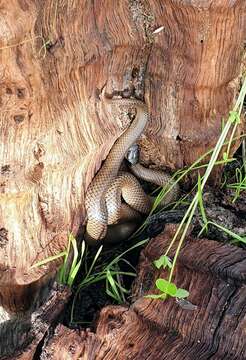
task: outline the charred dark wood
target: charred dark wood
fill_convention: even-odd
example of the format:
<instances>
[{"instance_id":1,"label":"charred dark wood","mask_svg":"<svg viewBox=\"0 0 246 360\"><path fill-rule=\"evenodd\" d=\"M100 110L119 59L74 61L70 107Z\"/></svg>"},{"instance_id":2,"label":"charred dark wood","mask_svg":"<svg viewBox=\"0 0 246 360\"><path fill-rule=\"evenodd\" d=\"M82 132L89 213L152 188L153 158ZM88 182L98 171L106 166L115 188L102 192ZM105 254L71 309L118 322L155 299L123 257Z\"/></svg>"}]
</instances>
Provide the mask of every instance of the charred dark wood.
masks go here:
<instances>
[{"instance_id":1,"label":"charred dark wood","mask_svg":"<svg viewBox=\"0 0 246 360\"><path fill-rule=\"evenodd\" d=\"M62 312L71 294L69 288L60 285L54 284L50 293L50 295L46 302L36 311L32 313L26 313L22 316L16 317L11 317L8 321L6 317L4 322L0 323L1 338L0 345L0 359L13 360L13 359L24 360L30 360L34 358L34 356L42 343L45 336L55 323Z\"/></svg>"},{"instance_id":2,"label":"charred dark wood","mask_svg":"<svg viewBox=\"0 0 246 360\"><path fill-rule=\"evenodd\" d=\"M60 326L57 330L56 336L48 342L44 349L45 356L41 359L60 359L123 360L127 359L132 360L156 359L160 360L173 359L185 359L242 360L246 358L245 322L246 316L245 298L246 294L246 250L207 239L195 240L189 237L183 247L178 260L178 265L173 279L177 286L189 290L190 294L188 301L193 305L191 310L181 306L171 297L166 302L144 298L145 294L157 292L154 288L155 281L157 277L167 278L168 274L164 269L160 271L153 267L153 261L163 254L173 236L176 226L169 225L164 233L151 241L143 251L140 260L138 277L132 289L133 302L131 306L108 306L101 311L95 335L88 330L80 332L68 329Z\"/></svg>"}]
</instances>

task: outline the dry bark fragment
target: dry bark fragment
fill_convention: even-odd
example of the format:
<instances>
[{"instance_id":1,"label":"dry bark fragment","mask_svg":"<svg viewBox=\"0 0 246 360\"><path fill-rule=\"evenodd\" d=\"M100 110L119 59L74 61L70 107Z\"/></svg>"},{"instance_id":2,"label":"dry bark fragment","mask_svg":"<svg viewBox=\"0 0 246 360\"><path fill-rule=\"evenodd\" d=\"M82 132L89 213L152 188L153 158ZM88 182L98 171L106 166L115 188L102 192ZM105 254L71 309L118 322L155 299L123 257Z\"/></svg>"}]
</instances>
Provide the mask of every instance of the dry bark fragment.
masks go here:
<instances>
[{"instance_id":1,"label":"dry bark fragment","mask_svg":"<svg viewBox=\"0 0 246 360\"><path fill-rule=\"evenodd\" d=\"M146 293L155 293L155 279L159 277L168 278L165 270L158 270L153 267L153 260L161 256L173 235L175 230L175 226L169 225L164 233L151 241L143 251L140 259L138 276L134 286L132 295L134 300L130 307L118 306L107 306L101 311L95 334L87 331L80 334L81 342L79 346L79 333L59 326L58 332L59 336L50 340L45 347L45 353L55 360L66 359L69 353L69 346L75 347L77 353L70 359L111 360L179 359L210 359L217 360L228 359L243 360L246 356L246 343L244 333L246 318L245 298L246 294L246 251L231 245L225 245L215 241L203 239L197 240L189 237L181 250L176 271L174 275L174 281L177 285L190 291L189 301L198 308L194 310L188 310L180 306L175 300L170 298L165 302L148 299L143 297Z\"/></svg>"},{"instance_id":2,"label":"dry bark fragment","mask_svg":"<svg viewBox=\"0 0 246 360\"><path fill-rule=\"evenodd\" d=\"M53 326L64 309L65 305L67 302L71 293L69 289L59 285L54 284L50 292L50 296L47 300L45 304L41 306L36 312L31 313L23 315L25 316L13 318L0 324L1 337L0 348L0 359L9 360L17 359L20 360L32 360L45 336Z\"/></svg>"}]
</instances>

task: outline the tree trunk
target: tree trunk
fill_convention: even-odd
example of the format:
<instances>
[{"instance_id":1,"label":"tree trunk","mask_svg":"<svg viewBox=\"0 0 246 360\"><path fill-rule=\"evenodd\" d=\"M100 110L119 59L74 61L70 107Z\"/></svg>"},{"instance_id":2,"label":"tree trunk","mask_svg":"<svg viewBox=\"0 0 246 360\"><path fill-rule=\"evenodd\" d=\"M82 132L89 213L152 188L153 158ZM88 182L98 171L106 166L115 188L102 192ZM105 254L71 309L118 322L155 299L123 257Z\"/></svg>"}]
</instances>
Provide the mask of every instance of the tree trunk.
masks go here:
<instances>
[{"instance_id":1,"label":"tree trunk","mask_svg":"<svg viewBox=\"0 0 246 360\"><path fill-rule=\"evenodd\" d=\"M145 99L150 113L150 120L139 142L141 149L141 161L146 165L176 169L190 164L200 155L215 144L221 129L221 120L231 108L239 87L243 61L246 24L245 18L246 4L244 0L178 0L116 0L79 0L67 1L13 0L0 2L1 98L0 143L0 296L2 305L10 314L24 312L31 307L46 281L53 277L59 262L52 262L40 268L29 269L34 263L62 251L66 248L69 230L76 234L85 220L84 200L86 189L115 141L121 134L120 126L102 106L99 96L104 84L108 94Z\"/></svg>"}]
</instances>

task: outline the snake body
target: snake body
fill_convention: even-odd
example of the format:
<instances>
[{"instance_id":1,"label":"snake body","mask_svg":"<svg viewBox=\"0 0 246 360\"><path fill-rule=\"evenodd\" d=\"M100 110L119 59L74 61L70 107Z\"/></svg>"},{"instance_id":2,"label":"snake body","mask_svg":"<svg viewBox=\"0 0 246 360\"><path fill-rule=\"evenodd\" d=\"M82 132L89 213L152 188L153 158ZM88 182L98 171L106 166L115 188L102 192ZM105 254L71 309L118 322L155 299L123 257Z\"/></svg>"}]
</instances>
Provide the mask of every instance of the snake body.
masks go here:
<instances>
[{"instance_id":1,"label":"snake body","mask_svg":"<svg viewBox=\"0 0 246 360\"><path fill-rule=\"evenodd\" d=\"M152 203L150 199L146 194L142 188L140 184L134 175L130 173L124 172L119 175L113 182L106 194L106 200L108 215L108 223L109 225L113 224L136 217L136 214L139 212L143 214L147 214L151 210ZM122 204L121 198L123 198L128 207L124 204Z\"/></svg>"},{"instance_id":2,"label":"snake body","mask_svg":"<svg viewBox=\"0 0 246 360\"><path fill-rule=\"evenodd\" d=\"M138 212L146 214L150 211L153 201L144 192L136 178L130 173L119 173L120 166L129 148L135 143L142 133L148 120L148 110L146 105L141 101L134 99L107 99L103 93L102 100L111 107L124 107L125 109L136 108L136 114L134 119L130 125L114 144L109 153L101 168L92 181L88 188L85 200L85 204L87 212L86 241L90 244L95 244L106 236L108 225L121 222L132 217L136 217ZM132 171L136 176L161 186L164 186L170 179L170 175L163 172L144 168L141 164L132 165ZM169 202L177 196L177 187L170 194L166 202ZM129 206L121 203L121 196ZM129 224L125 227L130 231L131 227Z\"/></svg>"},{"instance_id":3,"label":"snake body","mask_svg":"<svg viewBox=\"0 0 246 360\"><path fill-rule=\"evenodd\" d=\"M143 102L133 99L107 99L103 93L103 101L110 104L109 105L118 107L123 106L127 108L133 107L137 109L136 116L128 128L117 140L114 144L100 170L96 175L88 188L85 200L85 205L87 212L86 238L88 242L92 243L105 237L107 229L107 212L105 196L112 182L117 176L122 162L129 147L134 144L143 131L148 120L148 112L147 107Z\"/></svg>"}]
</instances>

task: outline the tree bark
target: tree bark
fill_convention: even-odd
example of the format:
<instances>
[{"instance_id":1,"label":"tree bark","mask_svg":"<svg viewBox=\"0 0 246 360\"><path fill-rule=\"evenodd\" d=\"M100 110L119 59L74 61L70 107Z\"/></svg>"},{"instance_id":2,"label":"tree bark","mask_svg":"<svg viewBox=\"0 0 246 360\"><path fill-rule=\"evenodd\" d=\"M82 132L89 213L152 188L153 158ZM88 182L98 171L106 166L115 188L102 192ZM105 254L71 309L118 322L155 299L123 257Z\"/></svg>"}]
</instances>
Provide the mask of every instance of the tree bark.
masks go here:
<instances>
[{"instance_id":1,"label":"tree bark","mask_svg":"<svg viewBox=\"0 0 246 360\"><path fill-rule=\"evenodd\" d=\"M38 310L32 313L27 313L22 317L16 317L9 320L4 323L0 324L1 339L0 348L0 359L9 360L30 360L36 358L45 336L48 336L50 330L62 313L71 293L70 289L61 285L53 284L48 298L44 305L40 306Z\"/></svg>"},{"instance_id":2,"label":"tree bark","mask_svg":"<svg viewBox=\"0 0 246 360\"><path fill-rule=\"evenodd\" d=\"M121 135L119 124L103 110L99 95L103 86L107 83L107 93L114 95L134 96L147 102L150 114L150 121L139 142L141 146L141 160L144 164L175 169L188 165L206 150L215 144L221 129L221 118L226 116L232 105L239 88L244 51L245 18L246 4L244 0L207 0L203 1L181 0L91 1L82 0L66 1L14 0L10 2L1 1L0 16L1 92L0 145L0 294L2 306L12 313L24 312L30 309L44 282L52 277L59 263L52 262L45 266L31 270L30 266L38 261L63 251L67 244L67 234L71 230L75 235L85 220L84 200L86 189L115 141Z\"/></svg>"},{"instance_id":3,"label":"tree bark","mask_svg":"<svg viewBox=\"0 0 246 360\"><path fill-rule=\"evenodd\" d=\"M175 299L170 297L165 301L144 298L144 295L156 293L155 282L157 278L167 278L169 274L167 270L157 270L153 265L153 261L161 256L168 246L176 229L174 225L169 225L163 234L151 240L141 254L137 279L132 291L132 304L128 306L107 306L101 311L97 324L95 334L90 331L76 331L59 325L55 331L55 335L46 342L41 356L42 360L50 359L57 360L64 359L123 360L127 359L134 360L156 359L160 360L177 359L243 360L246 356L245 325L246 313L244 304L246 292L245 286L246 272L245 250L230 245L226 245L216 241L204 239L196 240L189 236L180 253L173 281L179 287L187 289L190 293L187 303L179 305Z\"/></svg>"}]
</instances>

